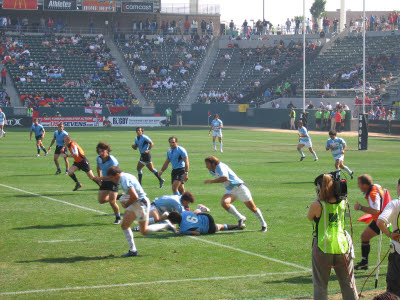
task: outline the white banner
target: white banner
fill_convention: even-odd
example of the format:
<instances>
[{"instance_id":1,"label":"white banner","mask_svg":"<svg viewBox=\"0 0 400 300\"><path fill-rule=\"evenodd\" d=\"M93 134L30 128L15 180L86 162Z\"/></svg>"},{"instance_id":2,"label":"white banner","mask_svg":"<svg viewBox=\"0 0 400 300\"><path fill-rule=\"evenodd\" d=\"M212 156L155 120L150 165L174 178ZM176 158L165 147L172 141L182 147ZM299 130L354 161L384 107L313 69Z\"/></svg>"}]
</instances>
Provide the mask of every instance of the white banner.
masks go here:
<instances>
[{"instance_id":1,"label":"white banner","mask_svg":"<svg viewBox=\"0 0 400 300\"><path fill-rule=\"evenodd\" d=\"M98 114L102 114L102 107L85 107L85 113L93 114L97 113Z\"/></svg>"},{"instance_id":2,"label":"white banner","mask_svg":"<svg viewBox=\"0 0 400 300\"><path fill-rule=\"evenodd\" d=\"M166 117L161 117L163 116L157 117L132 117L126 116L128 117L105 117L103 122L104 126L117 127L156 127L165 126L166 121Z\"/></svg>"},{"instance_id":3,"label":"white banner","mask_svg":"<svg viewBox=\"0 0 400 300\"><path fill-rule=\"evenodd\" d=\"M63 122L66 128L71 127L96 127L103 126L103 117L98 116L100 117L38 117L39 121L40 124L45 127L57 127L60 122Z\"/></svg>"}]
</instances>

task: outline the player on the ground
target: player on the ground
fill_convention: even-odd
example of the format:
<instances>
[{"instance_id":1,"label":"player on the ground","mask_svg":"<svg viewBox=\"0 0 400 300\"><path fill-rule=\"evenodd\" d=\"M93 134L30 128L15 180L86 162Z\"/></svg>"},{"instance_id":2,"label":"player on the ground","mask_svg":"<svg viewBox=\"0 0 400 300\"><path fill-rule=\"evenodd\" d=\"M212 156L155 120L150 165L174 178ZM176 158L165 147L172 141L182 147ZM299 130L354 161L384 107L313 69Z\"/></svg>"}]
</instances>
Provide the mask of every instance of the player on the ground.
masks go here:
<instances>
[{"instance_id":1,"label":"player on the ground","mask_svg":"<svg viewBox=\"0 0 400 300\"><path fill-rule=\"evenodd\" d=\"M169 143L171 148L167 152L167 157L165 162L162 167L159 173L160 178L162 174L167 168L171 161L172 168L171 177L172 191L175 195L179 194L183 194L185 191L184 183L188 180L189 164L189 160L188 155L186 149L178 145L178 139L174 136L169 138Z\"/></svg>"},{"instance_id":2,"label":"player on the ground","mask_svg":"<svg viewBox=\"0 0 400 300\"><path fill-rule=\"evenodd\" d=\"M38 119L34 119L34 124L32 124L30 134L30 140L32 139L32 135L33 131L35 134L37 149L37 155L35 156L39 157L40 155L40 149L42 149L47 157L48 153L45 148L42 142L45 136L45 131L44 127L40 124Z\"/></svg>"},{"instance_id":3,"label":"player on the ground","mask_svg":"<svg viewBox=\"0 0 400 300\"><path fill-rule=\"evenodd\" d=\"M64 130L64 126L63 122L59 122L58 129L54 132L54 136L48 149L49 152L50 150L55 141L56 143L56 149L54 153L54 161L57 168L56 174L54 175L57 175L61 173L60 165L59 164L58 159L61 153L66 153L66 148L64 142L64 137L68 135L68 133ZM64 157L66 168L65 174L68 174L69 167L69 163L68 158Z\"/></svg>"},{"instance_id":4,"label":"player on the ground","mask_svg":"<svg viewBox=\"0 0 400 300\"><path fill-rule=\"evenodd\" d=\"M109 203L113 210L116 218L113 224L117 225L121 223L121 219L119 207L116 202L118 193L118 184L113 183L108 177L108 169L112 166L118 166L119 164L118 160L112 155L109 154L112 150L109 144L100 141L96 147L96 152L99 154L96 160L97 164L97 173L101 180L100 185L98 196L98 200L100 204Z\"/></svg>"},{"instance_id":5,"label":"player on the ground","mask_svg":"<svg viewBox=\"0 0 400 300\"><path fill-rule=\"evenodd\" d=\"M139 149L141 156L139 161L137 165L138 177L139 183L142 184L142 178L143 174L142 170L145 165L156 177L159 181L160 189L163 185L165 180L161 178L158 172L154 167L151 159L151 155L150 150L153 148L154 144L148 136L143 134L143 127L137 127L136 130L137 136L134 143L131 147L135 150Z\"/></svg>"},{"instance_id":6,"label":"player on the ground","mask_svg":"<svg viewBox=\"0 0 400 300\"><path fill-rule=\"evenodd\" d=\"M223 124L222 120L219 119L219 115L217 114L215 114L215 116L214 120L211 121L210 131L209 132L209 136L211 135L211 131L213 131L213 148L215 152L216 150L216 138L217 136L220 144L220 152L223 152L222 133Z\"/></svg>"},{"instance_id":7,"label":"player on the ground","mask_svg":"<svg viewBox=\"0 0 400 300\"><path fill-rule=\"evenodd\" d=\"M335 161L335 166L336 170L340 175L340 170L343 169L351 176L351 180L353 177L354 172L344 165L344 154L347 147L347 145L343 138L338 138L337 136L337 132L335 131L329 131L329 136L331 137L327 140L326 145L326 151L331 150L332 155Z\"/></svg>"},{"instance_id":8,"label":"player on the ground","mask_svg":"<svg viewBox=\"0 0 400 300\"><path fill-rule=\"evenodd\" d=\"M267 232L267 225L259 208L257 208L252 198L251 192L243 181L225 164L219 161L219 159L213 156L205 157L205 164L211 175L212 175L217 179L204 181L205 184L222 183L226 191L221 201L222 207L228 212L238 218L239 226L240 226L246 221L246 217L239 213L238 211L232 203L237 199L243 202L254 214L260 222L262 227L260 231Z\"/></svg>"},{"instance_id":9,"label":"player on the ground","mask_svg":"<svg viewBox=\"0 0 400 300\"><path fill-rule=\"evenodd\" d=\"M122 229L129 246L129 251L121 256L124 257L137 256L138 252L135 245L132 231L130 227L135 219L137 219L139 223L139 229L142 235L146 235L147 233L149 214L150 203L142 187L136 178L133 174L123 173L120 168L116 166L113 166L108 169L108 176L114 184L120 184L122 189L126 194L120 198L120 203L125 209L121 226Z\"/></svg>"},{"instance_id":10,"label":"player on the ground","mask_svg":"<svg viewBox=\"0 0 400 300\"><path fill-rule=\"evenodd\" d=\"M70 169L69 168L68 174L72 179L75 183L75 187L74 187L73 191L75 191L82 187L82 185L77 179L74 173L79 170L84 171L90 179L94 181L98 184L97 181L94 180L95 178L91 169L89 161L88 161L82 148L74 141L72 141L71 137L68 135L64 137L64 141L65 145L68 149L70 154L62 153L61 152L61 156L66 157L74 157L74 163Z\"/></svg>"},{"instance_id":11,"label":"player on the ground","mask_svg":"<svg viewBox=\"0 0 400 300\"><path fill-rule=\"evenodd\" d=\"M4 131L4 127L6 124L6 116L4 112L3 112L1 108L0 109L0 138L1 138L6 136L6 132Z\"/></svg>"},{"instance_id":12,"label":"player on the ground","mask_svg":"<svg viewBox=\"0 0 400 300\"><path fill-rule=\"evenodd\" d=\"M313 155L314 157L314 161L318 162L318 158L316 152L313 150L312 143L311 139L306 128L306 127L303 126L303 122L301 120L296 124L298 124L298 128L299 134L298 132L299 138L299 142L297 148L298 151L301 155L300 161L302 161L305 157L305 155L301 149L305 146L306 146Z\"/></svg>"},{"instance_id":13,"label":"player on the ground","mask_svg":"<svg viewBox=\"0 0 400 300\"><path fill-rule=\"evenodd\" d=\"M180 229L178 233L185 235L194 235L209 234L213 234L219 231L225 230L242 229L246 226L244 223L236 225L216 224L212 216L208 214L200 213L200 211L193 212L189 211L185 211L181 213L177 212L171 212L168 217L169 221L174 224L179 224Z\"/></svg>"}]
</instances>

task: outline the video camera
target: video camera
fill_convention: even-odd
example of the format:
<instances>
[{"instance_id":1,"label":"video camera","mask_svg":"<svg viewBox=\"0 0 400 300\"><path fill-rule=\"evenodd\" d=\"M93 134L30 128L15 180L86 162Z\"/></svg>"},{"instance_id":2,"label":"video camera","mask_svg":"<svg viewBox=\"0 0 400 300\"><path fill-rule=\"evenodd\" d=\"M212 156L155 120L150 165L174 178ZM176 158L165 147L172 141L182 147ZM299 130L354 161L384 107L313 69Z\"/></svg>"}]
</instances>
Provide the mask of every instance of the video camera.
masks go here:
<instances>
[{"instance_id":1,"label":"video camera","mask_svg":"<svg viewBox=\"0 0 400 300\"><path fill-rule=\"evenodd\" d=\"M324 174L329 175L332 177L334 193L335 197L339 200L342 200L347 198L347 180L345 179L341 179L340 176L340 171L336 171L328 173L322 174L321 174L315 178L314 183L317 187L318 182L321 181L322 183L322 178Z\"/></svg>"}]
</instances>

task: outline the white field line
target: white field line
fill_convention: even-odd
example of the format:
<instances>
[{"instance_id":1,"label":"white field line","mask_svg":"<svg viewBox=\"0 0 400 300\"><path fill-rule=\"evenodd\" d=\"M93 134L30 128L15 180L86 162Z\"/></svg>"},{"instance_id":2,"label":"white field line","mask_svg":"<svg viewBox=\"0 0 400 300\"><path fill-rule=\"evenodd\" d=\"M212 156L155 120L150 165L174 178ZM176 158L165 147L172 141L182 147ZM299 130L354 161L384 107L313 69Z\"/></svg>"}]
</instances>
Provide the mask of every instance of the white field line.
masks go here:
<instances>
[{"instance_id":1,"label":"white field line","mask_svg":"<svg viewBox=\"0 0 400 300\"><path fill-rule=\"evenodd\" d=\"M38 243L52 243L67 242L71 242L84 241L84 239L74 239L70 240L56 240L42 241L38 241Z\"/></svg>"},{"instance_id":2,"label":"white field line","mask_svg":"<svg viewBox=\"0 0 400 300\"><path fill-rule=\"evenodd\" d=\"M269 273L253 274L230 276L211 277L197 278L190 278L171 280L164 280L145 282L137 282L121 284L100 285L90 286L82 286L61 288L45 289L31 290L11 292L6 292L0 293L0 296L9 295L31 294L36 293L42 293L53 292L78 290L97 289L116 288L137 286L158 284L179 283L185 282L206 281L223 280L236 279L258 277L272 276L289 275L305 273L308 273L308 271L293 271L291 272L281 272Z\"/></svg>"},{"instance_id":3,"label":"white field line","mask_svg":"<svg viewBox=\"0 0 400 300\"><path fill-rule=\"evenodd\" d=\"M287 265L301 269L308 272L312 271L312 269L304 267L303 266L288 262L280 260L266 256L248 251L237 248L214 242L204 239L192 236L189 236L190 238L198 240L203 242L222 247L232 250L244 253L250 255L258 257L275 262Z\"/></svg>"},{"instance_id":4,"label":"white field line","mask_svg":"<svg viewBox=\"0 0 400 300\"><path fill-rule=\"evenodd\" d=\"M104 215L105 213L101 211L83 206L75 204L65 201L42 195L35 193L27 191L7 185L1 184L0 185L1 186L17 191L32 195L44 198L52 201L61 203L75 207L85 210L86 210L102 214Z\"/></svg>"}]
</instances>

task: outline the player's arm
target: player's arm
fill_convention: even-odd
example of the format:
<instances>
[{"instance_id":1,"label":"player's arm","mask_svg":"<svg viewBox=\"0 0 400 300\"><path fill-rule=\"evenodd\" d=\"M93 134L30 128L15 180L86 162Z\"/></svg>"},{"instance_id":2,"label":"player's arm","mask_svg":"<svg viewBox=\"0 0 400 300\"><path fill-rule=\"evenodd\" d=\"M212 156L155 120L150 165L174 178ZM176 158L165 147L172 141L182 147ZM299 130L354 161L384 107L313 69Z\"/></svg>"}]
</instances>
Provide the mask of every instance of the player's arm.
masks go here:
<instances>
[{"instance_id":1,"label":"player's arm","mask_svg":"<svg viewBox=\"0 0 400 300\"><path fill-rule=\"evenodd\" d=\"M218 183L222 183L229 180L229 178L227 177L219 177L219 178L212 180L205 180L204 183L207 184Z\"/></svg>"},{"instance_id":2,"label":"player's arm","mask_svg":"<svg viewBox=\"0 0 400 300\"><path fill-rule=\"evenodd\" d=\"M45 129L43 127L42 135L44 139L45 136Z\"/></svg>"},{"instance_id":3,"label":"player's arm","mask_svg":"<svg viewBox=\"0 0 400 300\"><path fill-rule=\"evenodd\" d=\"M148 151L150 151L154 146L154 144L151 140L148 147Z\"/></svg>"},{"instance_id":4,"label":"player's arm","mask_svg":"<svg viewBox=\"0 0 400 300\"><path fill-rule=\"evenodd\" d=\"M102 177L102 172L101 168L97 165L97 171L98 177Z\"/></svg>"},{"instance_id":5,"label":"player's arm","mask_svg":"<svg viewBox=\"0 0 400 300\"><path fill-rule=\"evenodd\" d=\"M138 200L138 196L134 188L132 186L127 193L131 196L130 197L129 199L125 201L121 201L121 205L125 208L129 207L132 204Z\"/></svg>"},{"instance_id":6,"label":"player's arm","mask_svg":"<svg viewBox=\"0 0 400 300\"><path fill-rule=\"evenodd\" d=\"M347 145L344 145L343 147L342 154L344 154L347 147Z\"/></svg>"},{"instance_id":7,"label":"player's arm","mask_svg":"<svg viewBox=\"0 0 400 300\"><path fill-rule=\"evenodd\" d=\"M211 124L209 132L209 136L210 136L212 129L213 131L213 126Z\"/></svg>"},{"instance_id":8,"label":"player's arm","mask_svg":"<svg viewBox=\"0 0 400 300\"><path fill-rule=\"evenodd\" d=\"M138 148L138 145L135 143L136 144L132 144L132 148L135 150L139 149Z\"/></svg>"},{"instance_id":9,"label":"player's arm","mask_svg":"<svg viewBox=\"0 0 400 300\"><path fill-rule=\"evenodd\" d=\"M369 206L363 206L357 201L355 205L354 204L354 209L356 210L360 210L366 213L368 213L372 215L378 215L380 214L380 210L378 210L374 209Z\"/></svg>"},{"instance_id":10,"label":"player's arm","mask_svg":"<svg viewBox=\"0 0 400 300\"><path fill-rule=\"evenodd\" d=\"M49 147L48 148L49 151L56 140L56 138L53 138Z\"/></svg>"},{"instance_id":11,"label":"player's arm","mask_svg":"<svg viewBox=\"0 0 400 300\"><path fill-rule=\"evenodd\" d=\"M189 161L188 156L187 156L183 158L183 160L185 163L185 169L184 180L187 181L188 179L189 165Z\"/></svg>"},{"instance_id":12,"label":"player's arm","mask_svg":"<svg viewBox=\"0 0 400 300\"><path fill-rule=\"evenodd\" d=\"M161 176L163 172L167 169L170 162L169 158L167 158L164 163L160 171L159 172L159 176Z\"/></svg>"}]
</instances>

